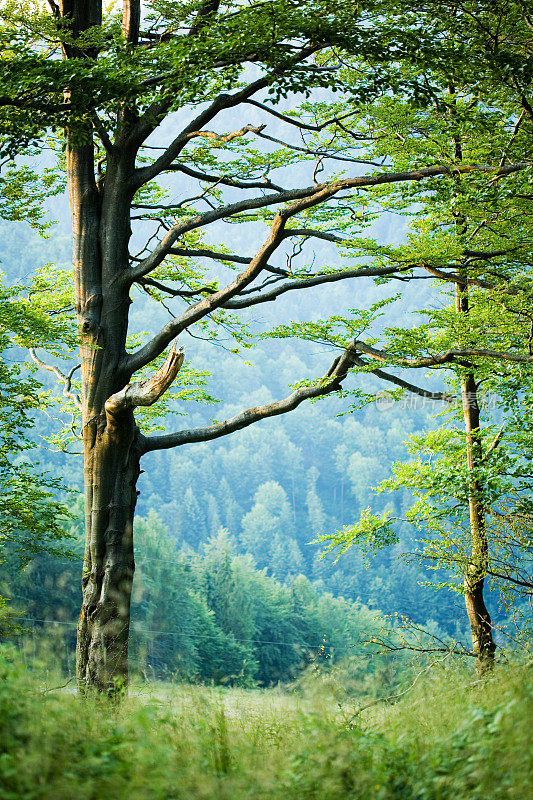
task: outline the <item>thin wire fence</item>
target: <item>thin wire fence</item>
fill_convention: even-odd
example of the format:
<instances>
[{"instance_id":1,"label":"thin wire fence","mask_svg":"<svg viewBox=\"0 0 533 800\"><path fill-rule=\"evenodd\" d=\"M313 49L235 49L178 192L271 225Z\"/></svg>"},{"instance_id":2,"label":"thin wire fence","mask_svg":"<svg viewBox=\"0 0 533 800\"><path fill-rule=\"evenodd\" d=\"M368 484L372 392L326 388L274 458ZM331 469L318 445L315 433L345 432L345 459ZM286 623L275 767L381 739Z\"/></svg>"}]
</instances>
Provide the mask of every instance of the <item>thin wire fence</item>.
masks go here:
<instances>
[{"instance_id":1,"label":"thin wire fence","mask_svg":"<svg viewBox=\"0 0 533 800\"><path fill-rule=\"evenodd\" d=\"M216 657L218 665L214 672L222 682L233 682L244 679L250 672L252 661L261 661L263 655L269 661L273 654L279 654L280 660L286 663L293 662L301 667L321 657L331 658L325 635L319 642L294 639L237 637L227 633L210 634L184 630L174 631L146 628L133 623L130 629L130 666L132 674L146 680L184 681L198 673L195 657L203 644L207 643L203 650L211 650L210 645L216 645ZM27 667L36 666L70 677L75 675L76 621L25 617L23 621L24 632L13 640ZM224 647L228 651L227 674L223 675L224 661ZM268 655L261 651L267 647L271 651Z\"/></svg>"}]
</instances>

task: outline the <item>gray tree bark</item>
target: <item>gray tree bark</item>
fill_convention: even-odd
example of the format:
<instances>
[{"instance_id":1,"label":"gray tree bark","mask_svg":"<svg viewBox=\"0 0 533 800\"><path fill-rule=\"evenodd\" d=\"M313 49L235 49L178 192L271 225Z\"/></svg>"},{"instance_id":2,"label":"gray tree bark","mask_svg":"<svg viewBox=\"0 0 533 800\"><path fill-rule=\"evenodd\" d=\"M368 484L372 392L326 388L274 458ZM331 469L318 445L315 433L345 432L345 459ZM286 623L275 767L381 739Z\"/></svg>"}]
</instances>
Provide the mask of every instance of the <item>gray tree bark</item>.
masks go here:
<instances>
[{"instance_id":1,"label":"gray tree bark","mask_svg":"<svg viewBox=\"0 0 533 800\"><path fill-rule=\"evenodd\" d=\"M467 465L469 476L468 495L470 530L470 557L465 569L464 586L465 604L471 631L472 645L476 660L476 668L481 674L492 667L496 647L493 636L491 617L484 601L484 584L487 573L489 548L486 524L486 516L478 473L482 458L482 449L480 431L480 412L476 382L474 373L469 373L461 379L461 392L467 451ZM468 301L467 288L456 285L456 309L458 313L468 313Z\"/></svg>"},{"instance_id":2,"label":"gray tree bark","mask_svg":"<svg viewBox=\"0 0 533 800\"><path fill-rule=\"evenodd\" d=\"M73 261L76 298L76 310L81 353L86 537L82 582L83 599L78 628L77 675L79 687L84 689L90 686L107 691L127 682L127 657L130 599L134 568L132 529L140 455L139 434L131 408L105 409L108 399L124 388L127 378L122 366L126 353L129 293L118 279L128 265L129 221L130 196L124 162L109 163L104 186L97 187L94 174L94 153L91 145L78 146L69 139L67 150L67 171L73 233Z\"/></svg>"}]
</instances>

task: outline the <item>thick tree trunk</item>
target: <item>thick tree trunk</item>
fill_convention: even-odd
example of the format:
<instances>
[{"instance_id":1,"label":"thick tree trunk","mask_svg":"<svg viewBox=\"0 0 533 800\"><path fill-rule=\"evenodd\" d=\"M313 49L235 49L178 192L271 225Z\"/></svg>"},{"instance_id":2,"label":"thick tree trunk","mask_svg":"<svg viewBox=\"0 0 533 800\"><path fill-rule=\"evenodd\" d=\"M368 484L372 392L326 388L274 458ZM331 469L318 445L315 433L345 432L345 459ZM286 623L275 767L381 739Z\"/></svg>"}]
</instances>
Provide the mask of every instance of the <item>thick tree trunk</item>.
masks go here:
<instances>
[{"instance_id":1,"label":"thick tree trunk","mask_svg":"<svg viewBox=\"0 0 533 800\"><path fill-rule=\"evenodd\" d=\"M73 236L73 266L81 360L83 420L85 503L85 548L82 584L83 600L79 621L76 662L78 686L82 692L90 688L111 693L126 687L128 679L128 646L131 590L134 572L133 519L136 502L142 437L135 423L133 412L137 405L151 405L169 386L183 362L183 354L174 347L162 367L147 381L131 384L126 350L129 310L129 251L131 202L135 191L132 178L135 171L136 146L128 140L131 122L128 107L118 104L114 142L106 145L105 172L96 182L92 123L77 123L76 128L66 132L66 163ZM70 27L74 40L85 31L101 23L101 0L61 0L60 15ZM134 45L138 34L140 7L138 0L124 3L124 35ZM93 60L97 55L97 49L80 49L71 44L63 46L63 58Z\"/></svg>"},{"instance_id":2,"label":"thick tree trunk","mask_svg":"<svg viewBox=\"0 0 533 800\"><path fill-rule=\"evenodd\" d=\"M481 485L477 476L482 457L480 433L480 412L475 378L473 374L468 374L461 380L461 391L467 450L467 464L469 475L468 493L471 547L470 559L465 571L464 584L465 603L471 630L473 651L476 658L476 667L479 672L483 672L492 667L496 646L493 639L491 618L484 601L484 580L487 573L488 559L488 543L485 514ZM465 291L458 288L456 292L456 308L459 313L468 313L468 298Z\"/></svg>"},{"instance_id":3,"label":"thick tree trunk","mask_svg":"<svg viewBox=\"0 0 533 800\"><path fill-rule=\"evenodd\" d=\"M464 586L465 590L465 604L470 623L473 651L476 656L476 668L480 674L492 669L496 647L492 633L492 625L491 618L484 601L484 579L474 575L465 576Z\"/></svg>"},{"instance_id":4,"label":"thick tree trunk","mask_svg":"<svg viewBox=\"0 0 533 800\"><path fill-rule=\"evenodd\" d=\"M95 180L93 147L87 143L79 147L74 137L67 145L67 170L73 230L73 262L81 359L85 485L86 540L82 581L83 599L78 628L77 677L80 690L90 688L111 692L127 684L130 599L134 568L132 527L136 498L136 483L139 473L140 439L131 408L106 408L106 402L125 387L129 377L122 368L126 351L129 299L128 285L119 279L128 269L129 218L128 171L123 159L116 162L108 158L105 180L98 188Z\"/></svg>"},{"instance_id":5,"label":"thick tree trunk","mask_svg":"<svg viewBox=\"0 0 533 800\"><path fill-rule=\"evenodd\" d=\"M78 687L83 691L90 687L111 693L126 687L128 678L128 646L131 592L134 570L133 531L133 517L136 500L136 483L139 473L139 460L138 435L131 413L116 425L95 421L85 428L85 471L86 539L82 582L83 600L78 628L77 665Z\"/></svg>"}]
</instances>

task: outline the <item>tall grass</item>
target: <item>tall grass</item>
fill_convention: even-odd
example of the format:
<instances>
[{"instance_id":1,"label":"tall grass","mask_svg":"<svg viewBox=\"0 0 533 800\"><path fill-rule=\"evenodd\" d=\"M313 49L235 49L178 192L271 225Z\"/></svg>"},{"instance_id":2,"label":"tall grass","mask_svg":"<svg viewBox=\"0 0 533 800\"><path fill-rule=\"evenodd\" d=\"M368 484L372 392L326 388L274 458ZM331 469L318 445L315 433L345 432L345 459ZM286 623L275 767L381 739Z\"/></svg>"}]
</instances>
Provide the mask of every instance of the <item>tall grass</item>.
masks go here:
<instances>
[{"instance_id":1,"label":"tall grass","mask_svg":"<svg viewBox=\"0 0 533 800\"><path fill-rule=\"evenodd\" d=\"M76 797L85 800L208 800L342 800L501 800L529 800L533 778L529 741L533 707L532 667L500 667L492 677L481 682L459 669L439 669L431 672L396 704L378 705L357 714L358 699L341 702L315 680L313 689L291 694L275 690L254 691L155 686L148 692L131 696L118 705L94 697L83 699L65 691L44 692L42 678L22 665L6 650L0 658L0 800L71 800Z\"/></svg>"}]
</instances>

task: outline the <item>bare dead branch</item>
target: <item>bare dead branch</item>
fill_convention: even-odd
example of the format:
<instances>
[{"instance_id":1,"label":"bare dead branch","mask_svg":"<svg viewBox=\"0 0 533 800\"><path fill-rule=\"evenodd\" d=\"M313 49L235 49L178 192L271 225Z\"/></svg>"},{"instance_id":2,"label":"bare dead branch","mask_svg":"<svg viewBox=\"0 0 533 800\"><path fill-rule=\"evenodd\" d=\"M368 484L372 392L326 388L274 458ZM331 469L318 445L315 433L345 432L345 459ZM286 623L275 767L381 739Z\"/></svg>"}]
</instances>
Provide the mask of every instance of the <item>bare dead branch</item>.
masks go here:
<instances>
[{"instance_id":1,"label":"bare dead branch","mask_svg":"<svg viewBox=\"0 0 533 800\"><path fill-rule=\"evenodd\" d=\"M32 359L37 365L46 370L53 373L63 385L63 396L73 401L79 411L83 410L81 399L78 394L77 394L71 390L72 384L72 380L74 373L81 367L81 363L76 365L65 375L57 366L47 364L38 357L34 348L30 348L29 352Z\"/></svg>"},{"instance_id":2,"label":"bare dead branch","mask_svg":"<svg viewBox=\"0 0 533 800\"><path fill-rule=\"evenodd\" d=\"M105 404L105 410L108 417L115 418L124 412L140 406L151 406L168 390L178 373L183 363L184 353L182 348L176 349L176 343L174 343L162 367L158 370L147 380L126 385L123 389L109 397Z\"/></svg>"}]
</instances>

